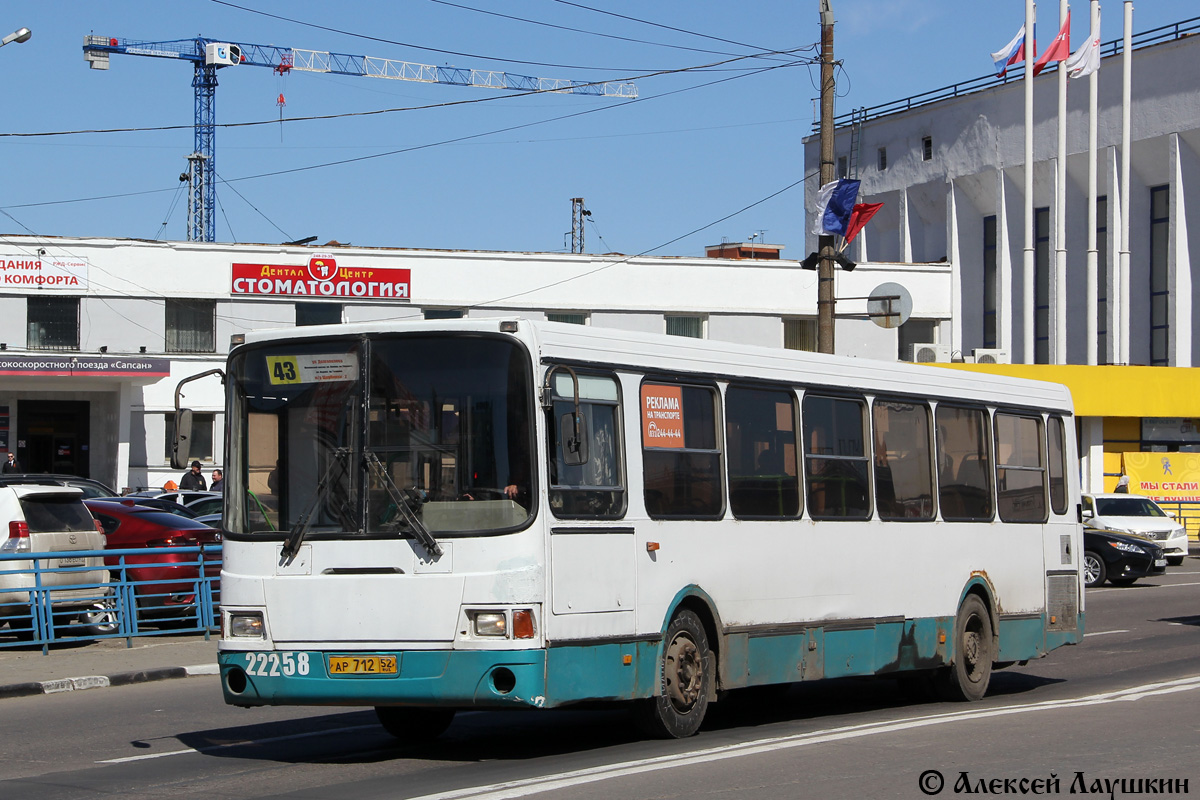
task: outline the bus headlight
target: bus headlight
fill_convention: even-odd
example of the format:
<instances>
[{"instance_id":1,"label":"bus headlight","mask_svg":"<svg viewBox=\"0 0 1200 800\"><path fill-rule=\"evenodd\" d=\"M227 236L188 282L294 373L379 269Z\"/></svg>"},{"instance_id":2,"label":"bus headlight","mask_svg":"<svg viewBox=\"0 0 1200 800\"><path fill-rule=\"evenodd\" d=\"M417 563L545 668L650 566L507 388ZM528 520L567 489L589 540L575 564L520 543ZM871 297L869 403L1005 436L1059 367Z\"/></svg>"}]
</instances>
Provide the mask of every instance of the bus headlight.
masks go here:
<instances>
[{"instance_id":1,"label":"bus headlight","mask_svg":"<svg viewBox=\"0 0 1200 800\"><path fill-rule=\"evenodd\" d=\"M474 632L475 636L498 637L507 637L507 619L504 612L497 612L481 611L474 614Z\"/></svg>"},{"instance_id":2,"label":"bus headlight","mask_svg":"<svg viewBox=\"0 0 1200 800\"><path fill-rule=\"evenodd\" d=\"M234 638L249 638L264 639L264 627L262 611L245 611L243 612L231 612L229 616L229 637Z\"/></svg>"}]
</instances>

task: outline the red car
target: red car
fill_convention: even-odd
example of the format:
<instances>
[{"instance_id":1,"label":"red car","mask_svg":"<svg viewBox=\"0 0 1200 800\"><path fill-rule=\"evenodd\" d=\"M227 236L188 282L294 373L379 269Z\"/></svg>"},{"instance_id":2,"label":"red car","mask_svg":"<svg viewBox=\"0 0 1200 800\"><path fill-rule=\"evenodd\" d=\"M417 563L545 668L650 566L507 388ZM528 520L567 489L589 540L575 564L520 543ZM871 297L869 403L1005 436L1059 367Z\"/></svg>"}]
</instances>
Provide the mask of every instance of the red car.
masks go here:
<instances>
[{"instance_id":1,"label":"red car","mask_svg":"<svg viewBox=\"0 0 1200 800\"><path fill-rule=\"evenodd\" d=\"M200 576L200 564L203 559L205 577L219 575L221 556L219 550L200 554L189 552L123 556L126 580L140 582L134 586L140 617L174 617L195 614L196 582ZM107 549L192 547L222 542L218 530L191 519L126 500L109 498L83 501L94 518L99 522L107 536ZM107 556L104 563L120 578L121 556ZM215 602L217 586L214 580L213 588Z\"/></svg>"}]
</instances>

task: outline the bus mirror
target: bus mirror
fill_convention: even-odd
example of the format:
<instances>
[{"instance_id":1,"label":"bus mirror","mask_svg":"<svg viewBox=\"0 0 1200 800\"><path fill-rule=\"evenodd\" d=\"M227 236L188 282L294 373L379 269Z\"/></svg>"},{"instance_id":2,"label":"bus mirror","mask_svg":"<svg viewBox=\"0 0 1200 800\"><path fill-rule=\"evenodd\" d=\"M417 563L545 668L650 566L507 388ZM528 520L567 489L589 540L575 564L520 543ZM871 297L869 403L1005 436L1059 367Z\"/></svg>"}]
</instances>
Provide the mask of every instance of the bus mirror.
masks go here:
<instances>
[{"instance_id":1,"label":"bus mirror","mask_svg":"<svg viewBox=\"0 0 1200 800\"><path fill-rule=\"evenodd\" d=\"M563 463L567 466L581 466L589 460L588 447L587 421L583 416L572 413L566 413L560 419L560 440Z\"/></svg>"},{"instance_id":2,"label":"bus mirror","mask_svg":"<svg viewBox=\"0 0 1200 800\"><path fill-rule=\"evenodd\" d=\"M173 469L186 469L188 465L193 413L191 409L184 408L176 411L174 433L172 448L171 464Z\"/></svg>"}]
</instances>

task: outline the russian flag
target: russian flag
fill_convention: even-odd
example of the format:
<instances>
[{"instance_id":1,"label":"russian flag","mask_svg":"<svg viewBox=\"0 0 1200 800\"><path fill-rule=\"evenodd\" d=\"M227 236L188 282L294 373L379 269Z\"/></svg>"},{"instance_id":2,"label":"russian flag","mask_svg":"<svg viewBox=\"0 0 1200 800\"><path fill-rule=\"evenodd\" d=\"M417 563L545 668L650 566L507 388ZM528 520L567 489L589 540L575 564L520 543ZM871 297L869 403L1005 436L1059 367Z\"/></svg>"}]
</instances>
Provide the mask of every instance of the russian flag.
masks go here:
<instances>
[{"instance_id":1,"label":"russian flag","mask_svg":"<svg viewBox=\"0 0 1200 800\"><path fill-rule=\"evenodd\" d=\"M812 227L812 233L817 236L828 235L845 236L855 204L861 181L842 178L835 182L831 182L822 187L818 195Z\"/></svg>"},{"instance_id":2,"label":"russian flag","mask_svg":"<svg viewBox=\"0 0 1200 800\"><path fill-rule=\"evenodd\" d=\"M1024 60L1025 54L1025 27L1023 24L1017 34L1004 48L991 54L997 76L1002 78L1005 74L1008 66Z\"/></svg>"}]
</instances>

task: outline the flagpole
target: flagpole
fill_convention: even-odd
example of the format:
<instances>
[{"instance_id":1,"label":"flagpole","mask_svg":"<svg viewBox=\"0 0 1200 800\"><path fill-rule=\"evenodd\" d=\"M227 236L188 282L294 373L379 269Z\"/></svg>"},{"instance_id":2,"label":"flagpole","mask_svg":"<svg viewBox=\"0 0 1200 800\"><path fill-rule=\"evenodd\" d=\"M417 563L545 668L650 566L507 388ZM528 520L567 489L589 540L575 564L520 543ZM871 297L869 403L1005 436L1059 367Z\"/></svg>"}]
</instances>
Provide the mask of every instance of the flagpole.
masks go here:
<instances>
[{"instance_id":1,"label":"flagpole","mask_svg":"<svg viewBox=\"0 0 1200 800\"><path fill-rule=\"evenodd\" d=\"M1098 70L1089 75L1088 201L1088 240L1086 286L1087 307L1085 333L1087 346L1087 364L1094 365L1099 364L1098 327L1098 276L1097 205L1098 201L1097 166ZM1100 9L1099 0L1091 0L1088 48L1095 46L1092 40L1100 35Z\"/></svg>"},{"instance_id":2,"label":"flagpole","mask_svg":"<svg viewBox=\"0 0 1200 800\"><path fill-rule=\"evenodd\" d=\"M1035 0L1026 0L1025 76L1024 80L1025 98L1025 125L1024 148L1025 170L1024 179L1025 241L1023 265L1022 303L1023 307L1022 327L1023 331L1023 363L1035 364L1035 318L1036 314L1035 287L1034 213L1033 112L1033 73L1035 57Z\"/></svg>"},{"instance_id":3,"label":"flagpole","mask_svg":"<svg viewBox=\"0 0 1200 800\"><path fill-rule=\"evenodd\" d=\"M1066 134L1067 74L1064 64L1065 56L1059 60L1057 69L1058 87L1057 170L1055 233L1056 246L1055 265L1052 282L1054 299L1054 349L1052 363L1061 365L1067 363L1066 274L1067 269L1066 226L1066 192L1067 170L1066 156L1067 138ZM1069 15L1069 0L1060 0L1060 29L1067 22Z\"/></svg>"},{"instance_id":4,"label":"flagpole","mask_svg":"<svg viewBox=\"0 0 1200 800\"><path fill-rule=\"evenodd\" d=\"M1122 131L1121 186L1121 242L1119 276L1120 297L1119 302L1119 329L1120 349L1114 363L1131 364L1129 327L1130 321L1130 249L1129 245L1131 190L1130 182L1131 160L1130 142L1131 136L1132 31L1133 0L1124 0L1124 11Z\"/></svg>"},{"instance_id":5,"label":"flagpole","mask_svg":"<svg viewBox=\"0 0 1200 800\"><path fill-rule=\"evenodd\" d=\"M836 179L834 159L834 100L835 94L833 53L834 19L831 0L821 0L820 7L821 32L820 105L820 183L822 187ZM834 236L821 234L818 238L818 250L820 257L818 264L818 352L832 355L835 351L834 330L835 311Z\"/></svg>"}]
</instances>

